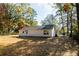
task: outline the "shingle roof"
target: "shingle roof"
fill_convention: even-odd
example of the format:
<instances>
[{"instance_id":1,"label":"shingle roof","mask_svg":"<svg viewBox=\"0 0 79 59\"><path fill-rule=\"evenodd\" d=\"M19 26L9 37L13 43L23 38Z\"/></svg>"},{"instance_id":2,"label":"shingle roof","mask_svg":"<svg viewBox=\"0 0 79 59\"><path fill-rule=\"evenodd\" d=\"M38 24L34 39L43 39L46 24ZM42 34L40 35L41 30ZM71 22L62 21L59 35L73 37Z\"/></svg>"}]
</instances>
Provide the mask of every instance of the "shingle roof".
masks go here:
<instances>
[{"instance_id":1,"label":"shingle roof","mask_svg":"<svg viewBox=\"0 0 79 59\"><path fill-rule=\"evenodd\" d=\"M46 25L41 29L52 29L53 27L53 25Z\"/></svg>"},{"instance_id":2,"label":"shingle roof","mask_svg":"<svg viewBox=\"0 0 79 59\"><path fill-rule=\"evenodd\" d=\"M47 25L43 26L34 26L30 27L29 25L27 28L27 26L23 28L31 29L35 29L39 30L40 28L40 30L45 29L52 29L53 27L53 25Z\"/></svg>"}]
</instances>

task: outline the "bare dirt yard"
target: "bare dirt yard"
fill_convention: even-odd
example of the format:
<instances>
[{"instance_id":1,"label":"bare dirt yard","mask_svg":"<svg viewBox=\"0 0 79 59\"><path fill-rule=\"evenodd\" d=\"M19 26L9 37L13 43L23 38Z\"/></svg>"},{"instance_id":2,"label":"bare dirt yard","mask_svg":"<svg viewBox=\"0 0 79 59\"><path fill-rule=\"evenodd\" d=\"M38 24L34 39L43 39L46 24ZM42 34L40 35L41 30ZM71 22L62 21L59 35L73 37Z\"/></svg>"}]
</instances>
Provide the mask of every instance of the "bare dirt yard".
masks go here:
<instances>
[{"instance_id":1,"label":"bare dirt yard","mask_svg":"<svg viewBox=\"0 0 79 59\"><path fill-rule=\"evenodd\" d=\"M0 36L0 55L3 56L77 56L78 55L79 47L79 45L75 42L77 41L75 41L70 38L63 36L65 37L60 37L50 38L38 37L40 38L36 37L31 37L21 38L16 35L9 35L5 36Z\"/></svg>"}]
</instances>

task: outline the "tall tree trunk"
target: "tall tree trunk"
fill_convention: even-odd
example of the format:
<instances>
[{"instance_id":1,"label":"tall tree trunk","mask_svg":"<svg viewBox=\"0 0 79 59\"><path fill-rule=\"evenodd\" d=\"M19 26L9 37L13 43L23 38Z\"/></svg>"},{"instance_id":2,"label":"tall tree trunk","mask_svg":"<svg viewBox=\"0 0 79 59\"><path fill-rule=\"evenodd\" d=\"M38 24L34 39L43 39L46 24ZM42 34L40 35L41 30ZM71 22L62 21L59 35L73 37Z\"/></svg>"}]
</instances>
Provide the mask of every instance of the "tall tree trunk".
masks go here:
<instances>
[{"instance_id":1,"label":"tall tree trunk","mask_svg":"<svg viewBox=\"0 0 79 59\"><path fill-rule=\"evenodd\" d=\"M67 36L69 36L69 12L67 12Z\"/></svg>"},{"instance_id":2,"label":"tall tree trunk","mask_svg":"<svg viewBox=\"0 0 79 59\"><path fill-rule=\"evenodd\" d=\"M71 10L70 19L70 24L71 22L70 27L70 29L71 33L70 31L70 37L72 37L72 12Z\"/></svg>"},{"instance_id":3,"label":"tall tree trunk","mask_svg":"<svg viewBox=\"0 0 79 59\"><path fill-rule=\"evenodd\" d=\"M61 13L62 25L63 35L65 35L64 24L63 20L62 11Z\"/></svg>"},{"instance_id":4,"label":"tall tree trunk","mask_svg":"<svg viewBox=\"0 0 79 59\"><path fill-rule=\"evenodd\" d=\"M78 34L79 32L79 3L76 3L76 7L77 15L77 20L78 30Z\"/></svg>"},{"instance_id":5,"label":"tall tree trunk","mask_svg":"<svg viewBox=\"0 0 79 59\"><path fill-rule=\"evenodd\" d=\"M76 3L76 8L77 16L77 20L78 30L76 36L75 34L73 38L77 41L78 45L79 43L79 3Z\"/></svg>"}]
</instances>

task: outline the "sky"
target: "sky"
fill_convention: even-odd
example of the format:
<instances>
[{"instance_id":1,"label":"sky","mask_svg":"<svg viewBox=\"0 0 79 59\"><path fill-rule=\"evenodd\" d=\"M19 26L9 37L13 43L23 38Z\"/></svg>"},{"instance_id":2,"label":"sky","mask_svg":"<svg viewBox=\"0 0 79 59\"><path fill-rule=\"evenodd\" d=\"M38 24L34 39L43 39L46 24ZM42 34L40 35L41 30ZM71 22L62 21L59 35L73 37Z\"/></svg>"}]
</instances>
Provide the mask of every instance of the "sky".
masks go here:
<instances>
[{"instance_id":1,"label":"sky","mask_svg":"<svg viewBox=\"0 0 79 59\"><path fill-rule=\"evenodd\" d=\"M52 8L50 4L46 3L34 3L30 4L33 9L37 12L37 16L34 18L38 21L38 25L42 25L40 24L41 20L44 20L47 15L50 14L55 14L55 12L54 8Z\"/></svg>"}]
</instances>

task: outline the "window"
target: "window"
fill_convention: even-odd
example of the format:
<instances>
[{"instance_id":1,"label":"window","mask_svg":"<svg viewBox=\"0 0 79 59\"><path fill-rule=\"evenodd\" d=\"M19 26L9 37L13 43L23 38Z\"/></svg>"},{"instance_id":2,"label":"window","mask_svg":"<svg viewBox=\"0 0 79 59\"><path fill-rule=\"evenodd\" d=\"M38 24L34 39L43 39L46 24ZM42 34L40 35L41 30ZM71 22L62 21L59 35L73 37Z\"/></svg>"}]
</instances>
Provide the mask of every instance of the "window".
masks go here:
<instances>
[{"instance_id":1,"label":"window","mask_svg":"<svg viewBox=\"0 0 79 59\"><path fill-rule=\"evenodd\" d=\"M25 30L25 33L28 34L28 30Z\"/></svg>"},{"instance_id":2,"label":"window","mask_svg":"<svg viewBox=\"0 0 79 59\"><path fill-rule=\"evenodd\" d=\"M44 30L43 34L44 32L44 35L48 35L49 34L48 30Z\"/></svg>"},{"instance_id":3,"label":"window","mask_svg":"<svg viewBox=\"0 0 79 59\"><path fill-rule=\"evenodd\" d=\"M23 32L24 34L24 31Z\"/></svg>"},{"instance_id":4,"label":"window","mask_svg":"<svg viewBox=\"0 0 79 59\"><path fill-rule=\"evenodd\" d=\"M28 30L24 30L26 31L23 31L23 33L28 34Z\"/></svg>"}]
</instances>

